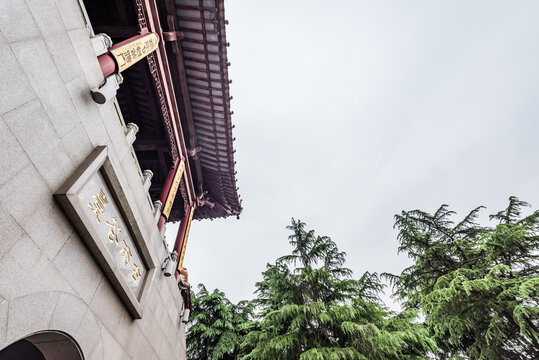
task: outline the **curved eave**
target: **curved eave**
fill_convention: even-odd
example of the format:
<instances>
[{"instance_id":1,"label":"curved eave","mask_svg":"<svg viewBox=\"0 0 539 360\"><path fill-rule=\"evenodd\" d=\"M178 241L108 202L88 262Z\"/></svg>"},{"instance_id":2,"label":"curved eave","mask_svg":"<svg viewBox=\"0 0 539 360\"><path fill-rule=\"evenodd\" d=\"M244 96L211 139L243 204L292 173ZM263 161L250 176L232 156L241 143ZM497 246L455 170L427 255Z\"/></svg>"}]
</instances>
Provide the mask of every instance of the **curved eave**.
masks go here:
<instances>
[{"instance_id":1,"label":"curved eave","mask_svg":"<svg viewBox=\"0 0 539 360\"><path fill-rule=\"evenodd\" d=\"M191 111L187 116L192 123L191 135L196 139L189 139L192 145L196 143L197 153L190 159L197 162L195 176L202 181L197 191L198 202L194 215L195 219L210 219L240 214L242 209L236 186L234 154L230 104L227 47L225 25L224 0L175 0L173 8L175 10L173 30L183 32L183 38L178 45L182 57L179 62L183 67L182 71L185 78L183 96L188 95L188 106L184 107ZM179 208L177 214L181 213Z\"/></svg>"}]
</instances>

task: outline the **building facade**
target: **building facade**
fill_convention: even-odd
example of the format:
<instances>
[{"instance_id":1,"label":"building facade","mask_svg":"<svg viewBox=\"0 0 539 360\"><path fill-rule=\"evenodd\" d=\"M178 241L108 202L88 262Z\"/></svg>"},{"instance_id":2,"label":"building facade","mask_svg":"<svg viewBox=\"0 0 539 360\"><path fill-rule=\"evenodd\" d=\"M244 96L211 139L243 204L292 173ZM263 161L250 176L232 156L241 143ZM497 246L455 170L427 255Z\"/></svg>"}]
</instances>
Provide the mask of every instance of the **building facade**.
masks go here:
<instances>
[{"instance_id":1,"label":"building facade","mask_svg":"<svg viewBox=\"0 0 539 360\"><path fill-rule=\"evenodd\" d=\"M185 328L189 313L189 287L182 268L191 221L239 215L242 209L236 185L230 101L224 7L223 0L2 0L0 10L0 359L186 359ZM172 254L163 239L167 222L181 222Z\"/></svg>"}]
</instances>

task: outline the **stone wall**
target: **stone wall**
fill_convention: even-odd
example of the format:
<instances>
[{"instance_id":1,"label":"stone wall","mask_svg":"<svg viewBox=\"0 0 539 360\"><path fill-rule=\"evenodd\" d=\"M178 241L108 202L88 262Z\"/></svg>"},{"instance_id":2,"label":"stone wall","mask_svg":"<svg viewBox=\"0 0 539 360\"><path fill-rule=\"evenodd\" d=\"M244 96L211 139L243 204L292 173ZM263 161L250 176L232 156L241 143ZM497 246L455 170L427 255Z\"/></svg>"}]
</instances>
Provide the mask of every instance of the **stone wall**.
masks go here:
<instances>
[{"instance_id":1,"label":"stone wall","mask_svg":"<svg viewBox=\"0 0 539 360\"><path fill-rule=\"evenodd\" d=\"M113 101L100 106L93 103L89 90L103 82L103 77L90 41L90 29L78 0L1 0L0 5L0 283L0 349L35 332L46 330L57 330L67 333L78 342L86 359L185 359L185 329L180 320L182 301L173 277L165 278L159 270L154 276L142 319L133 320L65 214L53 198L53 194L93 150L96 146L107 145L111 160L119 176L138 223L150 240L148 247L155 263L161 264L167 255L167 250L160 237L154 220L152 204L142 185L142 175L132 149L125 139L125 127L118 105Z\"/></svg>"}]
</instances>

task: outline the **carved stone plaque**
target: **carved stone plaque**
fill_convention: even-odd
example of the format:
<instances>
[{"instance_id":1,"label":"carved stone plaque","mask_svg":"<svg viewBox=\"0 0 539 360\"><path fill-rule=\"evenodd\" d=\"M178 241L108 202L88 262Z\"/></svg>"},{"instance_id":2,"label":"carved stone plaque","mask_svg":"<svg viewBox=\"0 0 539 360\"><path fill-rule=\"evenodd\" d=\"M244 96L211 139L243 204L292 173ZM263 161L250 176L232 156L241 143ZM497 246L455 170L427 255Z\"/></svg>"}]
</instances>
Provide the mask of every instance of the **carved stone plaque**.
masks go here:
<instances>
[{"instance_id":1,"label":"carved stone plaque","mask_svg":"<svg viewBox=\"0 0 539 360\"><path fill-rule=\"evenodd\" d=\"M88 222L94 225L95 231L98 235L98 240L102 241L105 246L111 255L125 280L135 295L139 295L143 281L143 276L147 271L129 232L129 230L101 173L96 172L89 180L77 196L81 207L87 209Z\"/></svg>"},{"instance_id":2,"label":"carved stone plaque","mask_svg":"<svg viewBox=\"0 0 539 360\"><path fill-rule=\"evenodd\" d=\"M73 175L55 194L55 198L60 203L120 297L134 318L142 318L142 305L145 300L156 267L152 259L147 246L149 239L145 239L138 225L137 218L127 198L113 166L108 156L106 147L102 146L95 149L92 153Z\"/></svg>"}]
</instances>

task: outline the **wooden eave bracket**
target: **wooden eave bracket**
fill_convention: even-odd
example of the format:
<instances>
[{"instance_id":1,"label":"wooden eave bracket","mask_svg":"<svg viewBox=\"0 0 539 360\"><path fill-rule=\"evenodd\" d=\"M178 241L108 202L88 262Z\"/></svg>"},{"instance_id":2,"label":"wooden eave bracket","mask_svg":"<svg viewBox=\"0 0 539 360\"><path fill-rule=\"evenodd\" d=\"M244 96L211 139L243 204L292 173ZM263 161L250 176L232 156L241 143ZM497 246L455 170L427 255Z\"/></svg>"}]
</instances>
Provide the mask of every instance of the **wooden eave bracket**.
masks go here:
<instances>
[{"instance_id":1,"label":"wooden eave bracket","mask_svg":"<svg viewBox=\"0 0 539 360\"><path fill-rule=\"evenodd\" d=\"M177 31L171 31L167 32L163 32L163 37L165 41L170 42L181 40L185 37L184 36L183 32Z\"/></svg>"}]
</instances>

